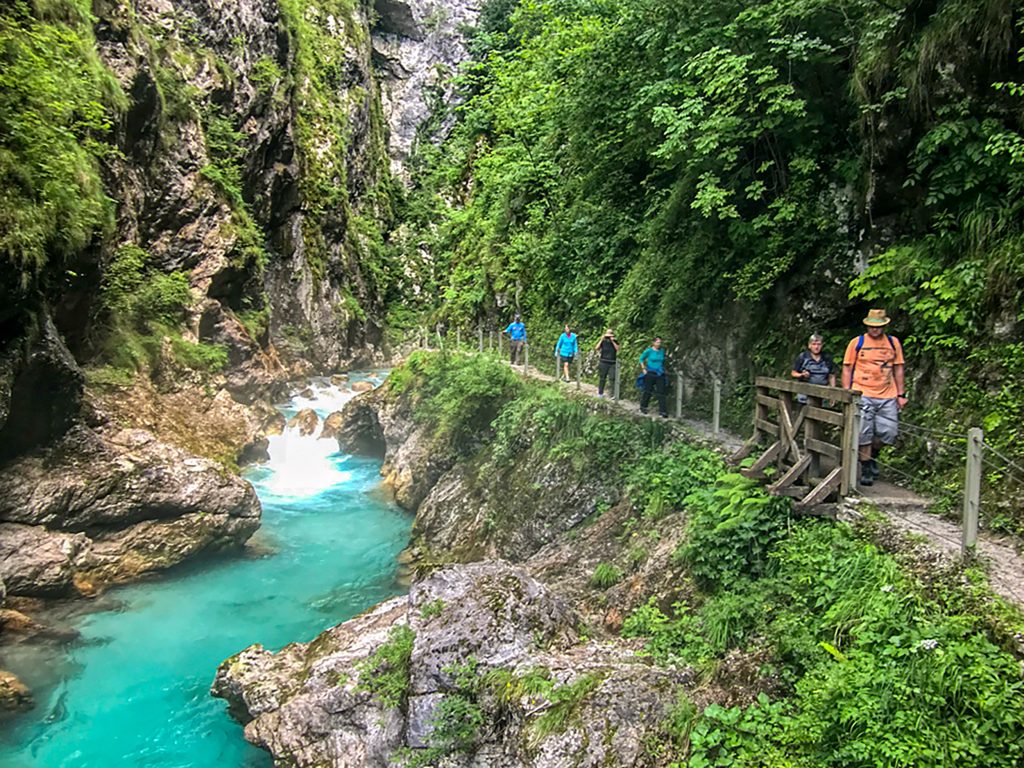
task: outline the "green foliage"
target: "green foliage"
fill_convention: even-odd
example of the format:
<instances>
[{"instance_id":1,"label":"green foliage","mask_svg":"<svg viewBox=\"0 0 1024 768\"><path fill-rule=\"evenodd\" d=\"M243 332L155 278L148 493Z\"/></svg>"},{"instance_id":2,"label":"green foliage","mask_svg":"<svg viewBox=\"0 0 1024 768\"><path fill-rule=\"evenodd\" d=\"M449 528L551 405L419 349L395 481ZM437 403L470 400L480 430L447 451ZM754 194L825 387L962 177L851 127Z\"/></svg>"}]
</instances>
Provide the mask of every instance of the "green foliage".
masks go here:
<instances>
[{"instance_id":1,"label":"green foliage","mask_svg":"<svg viewBox=\"0 0 1024 768\"><path fill-rule=\"evenodd\" d=\"M406 624L392 627L387 641L380 646L373 654L356 666L359 677L357 690L370 692L384 708L393 708L404 704L409 686L409 667L415 634Z\"/></svg>"},{"instance_id":2,"label":"green foliage","mask_svg":"<svg viewBox=\"0 0 1024 768\"><path fill-rule=\"evenodd\" d=\"M420 615L425 621L441 615L445 606L443 599L439 598L426 603L421 608Z\"/></svg>"},{"instance_id":3,"label":"green foliage","mask_svg":"<svg viewBox=\"0 0 1024 768\"><path fill-rule=\"evenodd\" d=\"M529 726L530 734L535 743L541 741L551 735L564 732L578 715L583 702L601 683L601 677L594 674L582 674L570 683L552 688L546 695L549 705Z\"/></svg>"},{"instance_id":4,"label":"green foliage","mask_svg":"<svg viewBox=\"0 0 1024 768\"><path fill-rule=\"evenodd\" d=\"M426 748L402 750L397 756L405 768L424 768L435 765L444 758L459 754L472 754L480 739L480 731L487 721L486 713L477 700L485 686L484 679L477 675L477 661L471 658L466 663L445 667L442 671L452 678L452 690L445 693L436 707Z\"/></svg>"},{"instance_id":5,"label":"green foliage","mask_svg":"<svg viewBox=\"0 0 1024 768\"><path fill-rule=\"evenodd\" d=\"M621 568L607 563L600 563L595 569L589 581L590 586L602 590L607 589L621 581L623 574Z\"/></svg>"},{"instance_id":6,"label":"green foliage","mask_svg":"<svg viewBox=\"0 0 1024 768\"><path fill-rule=\"evenodd\" d=\"M260 93L265 94L273 93L285 76L284 72L274 59L268 56L262 56L254 63L250 79Z\"/></svg>"},{"instance_id":7,"label":"green foliage","mask_svg":"<svg viewBox=\"0 0 1024 768\"><path fill-rule=\"evenodd\" d=\"M670 512L682 510L688 497L697 489L709 487L724 470L724 464L718 454L680 441L665 451L653 452L642 457L627 473L628 491L631 501L648 519L657 519Z\"/></svg>"},{"instance_id":8,"label":"green foliage","mask_svg":"<svg viewBox=\"0 0 1024 768\"><path fill-rule=\"evenodd\" d=\"M456 450L466 451L490 434L492 423L503 406L515 397L522 385L519 379L508 366L486 357L468 357L443 353L416 352L398 369L392 372L389 385L394 392L402 392L413 388L417 395L413 417L434 426L435 439L451 443Z\"/></svg>"},{"instance_id":9,"label":"green foliage","mask_svg":"<svg viewBox=\"0 0 1024 768\"><path fill-rule=\"evenodd\" d=\"M964 609L971 604L957 581L922 584L902 570L896 561L858 538L849 528L805 519L794 523L790 537L776 540L767 555L772 565L706 595L695 610L678 603L668 616L652 601L626 619L624 634L649 637L647 651L660 663L692 663L712 668L729 651L771 653L765 672L787 683L787 695L772 702L763 694L749 708L710 706L689 721L688 743L677 742L678 765L724 766L753 765L811 768L818 766L943 765L1016 766L1024 748L1019 736L1024 720L1024 683L1018 661L992 641L986 618Z\"/></svg>"},{"instance_id":10,"label":"green foliage","mask_svg":"<svg viewBox=\"0 0 1024 768\"><path fill-rule=\"evenodd\" d=\"M114 208L104 192L98 163L113 151L108 138L117 112L127 107L127 100L98 57L92 33L90 4L81 0L33 5L23 0L13 0L0 11L0 227L0 258L8 274L0 291L5 301L19 300L37 288L46 267L57 270L70 263L98 235L110 229Z\"/></svg>"},{"instance_id":11,"label":"green foliage","mask_svg":"<svg viewBox=\"0 0 1024 768\"><path fill-rule=\"evenodd\" d=\"M228 361L228 351L223 345L191 342L178 336L172 336L172 353L177 361L188 368L208 373L217 373L225 367Z\"/></svg>"},{"instance_id":12,"label":"green foliage","mask_svg":"<svg viewBox=\"0 0 1024 768\"><path fill-rule=\"evenodd\" d=\"M690 353L693 327L715 336L724 320L731 350L759 374L781 372L814 324L830 338L848 339L867 302L891 308L895 332L906 340L914 408L932 396L947 403L927 413L930 425L985 420L992 411L986 398L959 398L948 374L991 396L1017 383L1006 365L965 369L963 353L1004 360L1022 339L1024 295L1024 197L1024 87L1020 73L1021 15L1018 5L951 0L927 4L855 1L841 7L815 0L773 0L757 4L597 0L551 3L484 2L473 44L474 60L457 80L465 100L456 111L457 125L442 148L421 144L407 210L406 255L422 292L414 301L421 310L460 325L491 321L511 296L527 318L533 340L553 340L555 329L568 318L587 335L613 323L628 350L653 332L678 336L682 353ZM1024 459L1024 443L1008 436L1021 401L1014 400L995 439L1020 464ZM951 462L939 462L947 478L954 471ZM736 406L749 415L749 394Z\"/></svg>"},{"instance_id":13,"label":"green foliage","mask_svg":"<svg viewBox=\"0 0 1024 768\"><path fill-rule=\"evenodd\" d=\"M774 544L784 536L790 507L789 498L768 495L757 483L738 474L728 474L720 477L715 486L696 491L687 500L690 515L686 538L676 555L688 565L693 574L705 584L729 587L741 579L761 576L769 573L772 563L768 555Z\"/></svg>"}]
</instances>

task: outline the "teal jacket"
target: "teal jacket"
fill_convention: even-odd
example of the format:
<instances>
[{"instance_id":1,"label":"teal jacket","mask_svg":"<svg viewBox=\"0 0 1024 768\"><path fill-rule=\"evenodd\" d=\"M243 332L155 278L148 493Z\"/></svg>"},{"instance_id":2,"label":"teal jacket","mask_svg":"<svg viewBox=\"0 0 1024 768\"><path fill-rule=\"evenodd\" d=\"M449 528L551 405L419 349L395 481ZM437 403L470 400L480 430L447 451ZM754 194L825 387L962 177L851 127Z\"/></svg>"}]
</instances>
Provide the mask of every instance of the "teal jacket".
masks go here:
<instances>
[{"instance_id":1,"label":"teal jacket","mask_svg":"<svg viewBox=\"0 0 1024 768\"><path fill-rule=\"evenodd\" d=\"M647 370L662 375L665 371L664 367L665 355L664 349L656 349L649 347L640 355L640 362L642 366L646 366Z\"/></svg>"}]
</instances>

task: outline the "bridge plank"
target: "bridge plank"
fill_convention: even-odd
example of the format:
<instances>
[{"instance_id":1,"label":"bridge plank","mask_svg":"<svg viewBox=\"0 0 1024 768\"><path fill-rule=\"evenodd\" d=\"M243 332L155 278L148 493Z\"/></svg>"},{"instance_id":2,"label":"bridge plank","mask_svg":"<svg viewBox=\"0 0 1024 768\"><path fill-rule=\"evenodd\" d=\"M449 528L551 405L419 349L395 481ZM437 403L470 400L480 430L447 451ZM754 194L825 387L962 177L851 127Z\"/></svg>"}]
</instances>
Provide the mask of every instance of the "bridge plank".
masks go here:
<instances>
[{"instance_id":1,"label":"bridge plank","mask_svg":"<svg viewBox=\"0 0 1024 768\"><path fill-rule=\"evenodd\" d=\"M765 451L750 467L740 470L740 474L751 479L758 479L763 477L765 468L775 460L781 448L781 442L777 441L770 446Z\"/></svg>"},{"instance_id":2,"label":"bridge plank","mask_svg":"<svg viewBox=\"0 0 1024 768\"><path fill-rule=\"evenodd\" d=\"M831 387L769 377L757 377L756 386L781 392L786 392L796 394L802 394L843 403L850 403L860 396L860 391L848 390L838 387Z\"/></svg>"},{"instance_id":3,"label":"bridge plank","mask_svg":"<svg viewBox=\"0 0 1024 768\"><path fill-rule=\"evenodd\" d=\"M810 454L805 454L784 474L774 483L767 487L768 492L774 494L779 494L788 486L792 485L804 473L811 463L811 458Z\"/></svg>"},{"instance_id":4,"label":"bridge plank","mask_svg":"<svg viewBox=\"0 0 1024 768\"><path fill-rule=\"evenodd\" d=\"M842 452L841 448L827 442L809 437L806 441L806 446L808 450L827 457L838 463L842 463Z\"/></svg>"},{"instance_id":5,"label":"bridge plank","mask_svg":"<svg viewBox=\"0 0 1024 768\"><path fill-rule=\"evenodd\" d=\"M843 414L841 412L829 410L811 406L808 406L803 409L807 419L812 421L830 424L835 426L842 427L844 422Z\"/></svg>"},{"instance_id":6,"label":"bridge plank","mask_svg":"<svg viewBox=\"0 0 1024 768\"><path fill-rule=\"evenodd\" d=\"M812 490L804 497L795 504L799 508L804 508L816 505L822 502L834 491L839 488L841 481L843 470L843 466L837 466Z\"/></svg>"}]
</instances>

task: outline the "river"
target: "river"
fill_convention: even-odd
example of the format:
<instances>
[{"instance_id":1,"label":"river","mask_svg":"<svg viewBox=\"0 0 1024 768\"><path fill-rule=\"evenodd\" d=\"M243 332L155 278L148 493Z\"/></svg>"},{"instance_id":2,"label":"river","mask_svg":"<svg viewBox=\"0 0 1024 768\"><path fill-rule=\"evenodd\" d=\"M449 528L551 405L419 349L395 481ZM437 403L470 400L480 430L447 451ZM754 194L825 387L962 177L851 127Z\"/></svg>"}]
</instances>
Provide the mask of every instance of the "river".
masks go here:
<instances>
[{"instance_id":1,"label":"river","mask_svg":"<svg viewBox=\"0 0 1024 768\"><path fill-rule=\"evenodd\" d=\"M78 602L68 622L81 633L78 640L60 647L35 643L0 647L0 668L10 669L34 690L37 706L32 712L0 725L0 765L4 768L270 768L270 756L244 742L241 727L227 716L225 702L209 696L209 687L219 662L254 642L276 650L288 642L312 639L316 634L403 590L397 580L396 556L407 543L412 520L381 491L378 461L338 454L336 441L302 437L292 430L271 439L269 463L245 471L263 503L263 524L245 555L222 557L182 567L162 577L111 590L93 603ZM289 417L302 407L313 407L323 418L353 396L325 381L314 381L312 398L298 396L280 409ZM352 375L352 381L374 379L374 374Z\"/></svg>"}]
</instances>

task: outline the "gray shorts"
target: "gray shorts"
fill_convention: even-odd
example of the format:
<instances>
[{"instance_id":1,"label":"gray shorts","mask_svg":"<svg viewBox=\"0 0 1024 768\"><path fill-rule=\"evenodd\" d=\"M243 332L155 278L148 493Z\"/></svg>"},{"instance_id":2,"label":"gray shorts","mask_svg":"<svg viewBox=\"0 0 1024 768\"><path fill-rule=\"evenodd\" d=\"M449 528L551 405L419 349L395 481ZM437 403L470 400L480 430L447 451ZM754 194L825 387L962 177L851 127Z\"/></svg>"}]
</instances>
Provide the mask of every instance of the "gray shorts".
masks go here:
<instances>
[{"instance_id":1,"label":"gray shorts","mask_svg":"<svg viewBox=\"0 0 1024 768\"><path fill-rule=\"evenodd\" d=\"M884 399L862 397L860 403L860 422L859 445L871 444L876 437L884 444L889 445L895 444L898 433L899 411L896 398Z\"/></svg>"}]
</instances>

